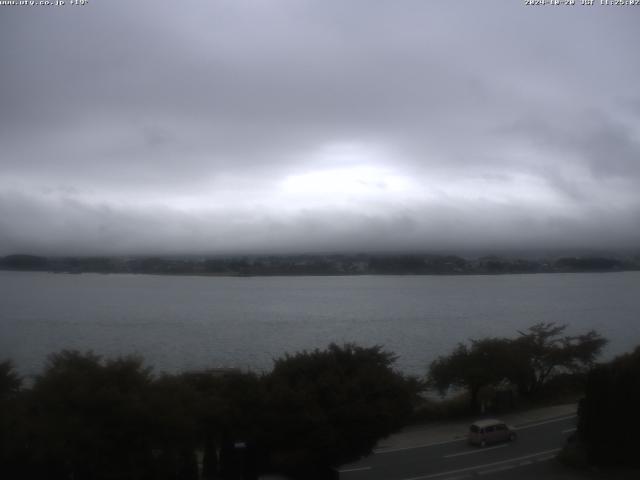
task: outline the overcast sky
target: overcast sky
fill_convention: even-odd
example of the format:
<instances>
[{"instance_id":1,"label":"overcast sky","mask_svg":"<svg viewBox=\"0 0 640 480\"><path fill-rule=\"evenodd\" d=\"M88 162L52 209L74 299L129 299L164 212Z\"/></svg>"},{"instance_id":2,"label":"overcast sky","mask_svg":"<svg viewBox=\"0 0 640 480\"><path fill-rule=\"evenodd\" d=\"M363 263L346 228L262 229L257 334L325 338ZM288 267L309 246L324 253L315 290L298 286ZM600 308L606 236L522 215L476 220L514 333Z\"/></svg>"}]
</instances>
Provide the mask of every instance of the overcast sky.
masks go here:
<instances>
[{"instance_id":1,"label":"overcast sky","mask_svg":"<svg viewBox=\"0 0 640 480\"><path fill-rule=\"evenodd\" d=\"M327 0L217 0L174 2L91 0L84 6L0 6L0 253L75 254L282 252L539 248L624 248L640 246L640 6L525 6L523 1Z\"/></svg>"}]
</instances>

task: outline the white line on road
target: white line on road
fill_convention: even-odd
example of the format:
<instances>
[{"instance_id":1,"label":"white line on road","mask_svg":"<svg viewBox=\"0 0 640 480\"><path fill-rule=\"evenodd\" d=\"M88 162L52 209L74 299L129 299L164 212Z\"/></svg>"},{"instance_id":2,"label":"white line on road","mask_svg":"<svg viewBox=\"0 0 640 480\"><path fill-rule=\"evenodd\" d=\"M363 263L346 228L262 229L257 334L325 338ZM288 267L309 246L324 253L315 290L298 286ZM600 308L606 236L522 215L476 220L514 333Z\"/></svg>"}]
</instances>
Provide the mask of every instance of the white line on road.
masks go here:
<instances>
[{"instance_id":1,"label":"white line on road","mask_svg":"<svg viewBox=\"0 0 640 480\"><path fill-rule=\"evenodd\" d=\"M479 475L484 475L496 473L512 469L517 467L519 465L504 465L506 466L501 466L497 467L487 470L483 470L478 472Z\"/></svg>"},{"instance_id":2,"label":"white line on road","mask_svg":"<svg viewBox=\"0 0 640 480\"><path fill-rule=\"evenodd\" d=\"M532 424L527 424L523 426L519 426L515 428L518 430L520 430L535 427L541 425L562 421L577 417L577 415L573 414L575 415L571 415L559 418L537 422Z\"/></svg>"},{"instance_id":3,"label":"white line on road","mask_svg":"<svg viewBox=\"0 0 640 480\"><path fill-rule=\"evenodd\" d=\"M345 469L341 469L337 471L340 473L344 473L351 472L362 471L371 470L371 467L369 466L365 467L360 467Z\"/></svg>"},{"instance_id":4,"label":"white line on road","mask_svg":"<svg viewBox=\"0 0 640 480\"><path fill-rule=\"evenodd\" d=\"M423 444L406 447L392 448L386 449L374 450L374 454L383 454L396 452L401 451L416 449L442 445L459 442L466 441L463 437L459 439Z\"/></svg>"},{"instance_id":5,"label":"white line on road","mask_svg":"<svg viewBox=\"0 0 640 480\"><path fill-rule=\"evenodd\" d=\"M472 454L479 453L499 448L503 448L509 446L509 444L502 444L497 446L496 446L477 449L457 453L453 454L445 455L444 458L450 458L455 457Z\"/></svg>"},{"instance_id":6,"label":"white line on road","mask_svg":"<svg viewBox=\"0 0 640 480\"><path fill-rule=\"evenodd\" d=\"M551 460L555 458L555 455L547 455L547 456L536 458L536 462L543 462Z\"/></svg>"},{"instance_id":7,"label":"white line on road","mask_svg":"<svg viewBox=\"0 0 640 480\"><path fill-rule=\"evenodd\" d=\"M477 465L460 469L447 471L438 473L404 479L405 480L423 480L470 471L506 464L510 462L516 462L534 457L556 453L562 449L559 448L543 451L523 456L486 464Z\"/></svg>"},{"instance_id":8,"label":"white line on road","mask_svg":"<svg viewBox=\"0 0 640 480\"><path fill-rule=\"evenodd\" d=\"M561 433L569 433L577 430L577 428L575 427L567 429L561 431Z\"/></svg>"}]
</instances>

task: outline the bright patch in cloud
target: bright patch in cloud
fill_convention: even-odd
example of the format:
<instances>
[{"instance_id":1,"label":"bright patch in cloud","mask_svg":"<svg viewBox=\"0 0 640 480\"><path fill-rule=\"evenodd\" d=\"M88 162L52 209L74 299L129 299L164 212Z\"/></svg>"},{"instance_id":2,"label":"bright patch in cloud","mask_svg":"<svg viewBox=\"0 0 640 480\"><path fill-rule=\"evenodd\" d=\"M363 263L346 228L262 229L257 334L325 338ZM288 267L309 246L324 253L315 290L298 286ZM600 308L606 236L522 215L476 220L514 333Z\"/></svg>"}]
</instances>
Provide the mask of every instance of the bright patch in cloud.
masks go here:
<instances>
[{"instance_id":1,"label":"bright patch in cloud","mask_svg":"<svg viewBox=\"0 0 640 480\"><path fill-rule=\"evenodd\" d=\"M405 193L414 188L413 181L409 178L387 168L368 165L358 165L349 167L310 171L302 174L297 174L286 177L281 186L284 191L291 194L315 196L328 194L346 197L356 197Z\"/></svg>"}]
</instances>

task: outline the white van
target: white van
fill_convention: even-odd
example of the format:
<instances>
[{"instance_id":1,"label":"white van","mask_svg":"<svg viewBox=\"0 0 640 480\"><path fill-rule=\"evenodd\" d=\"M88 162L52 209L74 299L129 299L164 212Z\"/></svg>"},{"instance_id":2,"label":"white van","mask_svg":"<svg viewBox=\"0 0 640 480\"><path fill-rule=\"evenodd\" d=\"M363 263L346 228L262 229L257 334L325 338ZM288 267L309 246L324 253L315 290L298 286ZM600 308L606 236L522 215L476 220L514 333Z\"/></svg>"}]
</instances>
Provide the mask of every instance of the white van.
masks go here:
<instances>
[{"instance_id":1,"label":"white van","mask_svg":"<svg viewBox=\"0 0 640 480\"><path fill-rule=\"evenodd\" d=\"M514 428L502 421L497 419L487 419L475 421L470 427L468 439L470 444L478 445L483 447L489 444L508 441L512 441L516 439L517 435Z\"/></svg>"}]
</instances>

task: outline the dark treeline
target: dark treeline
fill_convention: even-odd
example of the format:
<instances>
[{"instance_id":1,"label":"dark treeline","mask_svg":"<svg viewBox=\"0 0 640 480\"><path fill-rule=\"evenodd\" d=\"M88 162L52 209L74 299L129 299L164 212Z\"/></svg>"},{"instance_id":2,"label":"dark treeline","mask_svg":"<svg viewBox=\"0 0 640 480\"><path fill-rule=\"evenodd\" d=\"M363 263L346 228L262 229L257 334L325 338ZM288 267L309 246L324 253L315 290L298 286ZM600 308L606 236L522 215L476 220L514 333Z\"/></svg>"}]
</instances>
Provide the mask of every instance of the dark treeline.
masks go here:
<instances>
[{"instance_id":1,"label":"dark treeline","mask_svg":"<svg viewBox=\"0 0 640 480\"><path fill-rule=\"evenodd\" d=\"M327 349L288 355L275 361L272 371L263 375L225 370L216 370L156 375L137 357L104 359L91 353L64 351L50 356L44 369L27 389L9 361L0 364L0 478L97 480L134 479L139 480L256 479L258 472L284 472L295 478L332 478L332 468L370 453L376 442L404 425L415 408L420 383L393 370L394 356L378 347L364 348L353 345L330 345Z\"/></svg>"},{"instance_id":2,"label":"dark treeline","mask_svg":"<svg viewBox=\"0 0 640 480\"><path fill-rule=\"evenodd\" d=\"M413 274L417 275L470 274L554 273L563 272L602 272L640 270L640 256L629 256L613 258L593 256L579 257L565 257L537 260L491 256L469 259L453 255L374 255L370 254L338 255L296 255L180 258L166 257L45 257L21 254L0 257L0 269L76 273L133 273L156 274L211 275L350 275L373 274Z\"/></svg>"},{"instance_id":3,"label":"dark treeline","mask_svg":"<svg viewBox=\"0 0 640 480\"><path fill-rule=\"evenodd\" d=\"M285 356L275 361L272 371L261 374L222 369L156 375L139 357L104 359L90 352L63 351L50 356L42 372L26 385L10 361L0 362L0 478L100 480L256 479L259 473L280 472L297 479L335 479L335 468L370 453L378 441L420 417L419 411L432 401L420 394L431 387L445 392L451 385L462 389L470 401L461 415L478 414L482 403L486 414L505 410L498 393L510 392L508 409L513 408L513 399L539 400L568 386L585 396L579 412L578 443L591 462L604 465L636 464L637 430L640 426L640 349L601 366L595 363L606 341L595 331L566 336L565 326L541 322L511 338L486 338L459 344L449 355L443 355L430 364L426 382L393 370L395 356L379 347L365 348L350 344Z\"/></svg>"},{"instance_id":4,"label":"dark treeline","mask_svg":"<svg viewBox=\"0 0 640 480\"><path fill-rule=\"evenodd\" d=\"M466 389L469 400L468 410L475 413L481 412L481 404L494 404L500 400L495 398L495 391L502 392L502 402L507 401L507 407L512 406L516 398L534 400L544 394L558 394L563 388L578 392L583 391L587 373L594 365L607 341L593 330L577 335L565 335L566 325L557 325L553 323L537 323L513 338L495 337L472 340L468 344L460 343L449 355L441 356L432 362L429 369L429 385L444 393L451 387ZM490 390L494 396L481 398L483 390Z\"/></svg>"}]
</instances>

